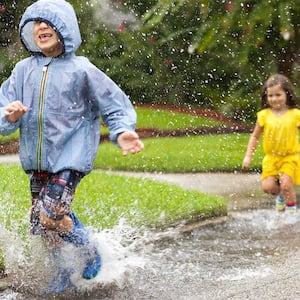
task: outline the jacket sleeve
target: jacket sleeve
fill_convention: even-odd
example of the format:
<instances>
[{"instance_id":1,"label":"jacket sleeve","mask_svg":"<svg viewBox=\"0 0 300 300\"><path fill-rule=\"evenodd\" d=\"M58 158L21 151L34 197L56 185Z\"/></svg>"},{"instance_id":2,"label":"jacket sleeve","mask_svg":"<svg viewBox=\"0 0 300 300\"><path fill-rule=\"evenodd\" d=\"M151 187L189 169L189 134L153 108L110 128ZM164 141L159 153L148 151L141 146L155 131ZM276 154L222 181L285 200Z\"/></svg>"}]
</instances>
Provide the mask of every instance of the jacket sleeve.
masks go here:
<instances>
[{"instance_id":1,"label":"jacket sleeve","mask_svg":"<svg viewBox=\"0 0 300 300\"><path fill-rule=\"evenodd\" d=\"M15 73L13 72L11 76L1 85L0 90L0 134L3 135L8 135L12 133L18 129L20 124L20 120L14 123L8 122L4 114L5 114L5 110L7 105L11 102L17 100L21 100L23 99L18 99L16 93L16 84Z\"/></svg>"},{"instance_id":2,"label":"jacket sleeve","mask_svg":"<svg viewBox=\"0 0 300 300\"><path fill-rule=\"evenodd\" d=\"M116 83L100 70L93 66L88 73L89 79L89 84L90 90L92 94L92 98L97 102L103 122L107 125L110 131L110 137L111 141L117 144L117 138L120 133L127 131L134 131L135 129L137 116L134 108L128 97L126 95L119 87Z\"/></svg>"}]
</instances>

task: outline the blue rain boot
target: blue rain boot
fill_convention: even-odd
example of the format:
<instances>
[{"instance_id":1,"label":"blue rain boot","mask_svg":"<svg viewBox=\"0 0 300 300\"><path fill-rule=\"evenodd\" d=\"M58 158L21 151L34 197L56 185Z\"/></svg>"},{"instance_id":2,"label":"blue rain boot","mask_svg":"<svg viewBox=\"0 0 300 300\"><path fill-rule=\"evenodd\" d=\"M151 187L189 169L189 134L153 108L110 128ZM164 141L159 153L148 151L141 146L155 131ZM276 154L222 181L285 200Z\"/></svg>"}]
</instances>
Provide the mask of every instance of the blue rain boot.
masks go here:
<instances>
[{"instance_id":1,"label":"blue rain boot","mask_svg":"<svg viewBox=\"0 0 300 300\"><path fill-rule=\"evenodd\" d=\"M74 212L71 212L70 216L72 220L73 224L72 230L66 235L60 235L62 239L73 244L80 249L81 254L84 259L85 267L81 276L86 279L91 279L96 277L100 270L101 266L101 257L97 250L95 246L91 245L89 238L89 234L81 221L75 216Z\"/></svg>"},{"instance_id":2,"label":"blue rain boot","mask_svg":"<svg viewBox=\"0 0 300 300\"><path fill-rule=\"evenodd\" d=\"M77 287L72 283L70 278L74 271L72 268L63 268L64 263L62 259L61 250L62 249L58 248L52 251L53 258L55 263L56 263L57 268L57 272L56 273L51 280L47 288L42 291L45 294L50 294L61 293L67 291L76 291Z\"/></svg>"}]
</instances>

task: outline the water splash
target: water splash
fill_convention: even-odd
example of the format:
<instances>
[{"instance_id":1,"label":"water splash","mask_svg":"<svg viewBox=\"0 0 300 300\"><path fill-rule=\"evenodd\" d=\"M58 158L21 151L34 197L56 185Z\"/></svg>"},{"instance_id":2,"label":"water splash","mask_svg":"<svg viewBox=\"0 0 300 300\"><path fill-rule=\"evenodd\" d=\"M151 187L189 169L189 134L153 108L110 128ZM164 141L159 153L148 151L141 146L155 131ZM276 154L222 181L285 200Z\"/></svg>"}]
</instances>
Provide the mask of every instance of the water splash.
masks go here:
<instances>
[{"instance_id":1,"label":"water splash","mask_svg":"<svg viewBox=\"0 0 300 300\"><path fill-rule=\"evenodd\" d=\"M133 231L129 226L125 227L122 221L115 227L111 230L106 230L99 232L94 232L92 235L92 239L101 255L102 259L102 266L100 274L93 280L88 281L79 278L75 285L79 286L82 289L86 289L88 290L93 289L98 286L106 287L107 286L115 286L122 289L126 283L131 272L132 272L138 268L144 268L146 263L146 258L135 252L136 241L129 239L129 234L131 235ZM128 232L124 229L128 229Z\"/></svg>"},{"instance_id":2,"label":"water splash","mask_svg":"<svg viewBox=\"0 0 300 300\"><path fill-rule=\"evenodd\" d=\"M94 231L92 235L103 258L103 267L100 273L95 279L88 281L80 279L79 273L71 279L81 290L74 295L64 294L56 299L79 299L92 300L99 299L106 300L129 299L133 300L148 299L205 299L209 298L220 299L244 299L246 294L252 290L252 286L267 284L273 281L273 277L281 278L284 272L289 279L290 263L282 264L291 261L293 265L295 260L288 260L295 251L299 251L300 223L291 228L281 227L277 222L282 215L277 215L274 210L260 210L235 213L229 222L221 223L216 223L196 229L189 233L181 234L171 229L165 232L155 232L132 228L123 220L113 229L100 232ZM36 293L31 295L30 284L37 272L34 268L38 263L34 262L31 267L31 262L27 258L28 252L23 260L24 252L31 248L27 246L24 251L17 251L15 260L30 270L26 273L21 273L19 282L15 283L14 290L0 294L0 300L19 300L45 300ZM41 266L50 266L44 258L41 262ZM34 251L43 256L37 246ZM24 279L27 274L31 276L29 280ZM276 279L273 285L277 286L278 282ZM298 265L294 265L295 273ZM241 288L246 281L247 286ZM236 298L230 297L237 294ZM12 243L16 242L11 238Z\"/></svg>"},{"instance_id":3,"label":"water splash","mask_svg":"<svg viewBox=\"0 0 300 300\"><path fill-rule=\"evenodd\" d=\"M93 0L93 6L94 6L96 10L95 15L95 20L99 20L109 26L113 29L113 28L117 29L119 25L123 22L130 24L132 28L136 28L138 24L138 20L134 14L129 12L125 13L119 9L117 9L107 0Z\"/></svg>"},{"instance_id":4,"label":"water splash","mask_svg":"<svg viewBox=\"0 0 300 300\"><path fill-rule=\"evenodd\" d=\"M146 260L141 254L135 251L136 247L136 243L132 237L134 230L126 226L122 220L119 225L110 230L104 230L100 232L95 231L93 228L89 228L91 233L91 239L97 248L102 258L102 267L100 272L93 280L85 280L81 277L82 271L84 266L79 259L80 255L77 248L70 244L66 243L63 247L65 255L63 258L66 268L73 268L75 271L71 278L72 283L78 288L78 293L89 293L90 291L101 290L116 288L121 289L125 286L131 275L136 269L145 268ZM48 284L55 270L55 266L41 240L38 236L29 236L25 242L20 237L9 231L2 226L0 229L0 241L4 256L6 271L11 280L12 289L21 295L31 295L33 299L41 294ZM0 298L1 299L11 299L9 298ZM9 297L13 294L9 293Z\"/></svg>"}]
</instances>

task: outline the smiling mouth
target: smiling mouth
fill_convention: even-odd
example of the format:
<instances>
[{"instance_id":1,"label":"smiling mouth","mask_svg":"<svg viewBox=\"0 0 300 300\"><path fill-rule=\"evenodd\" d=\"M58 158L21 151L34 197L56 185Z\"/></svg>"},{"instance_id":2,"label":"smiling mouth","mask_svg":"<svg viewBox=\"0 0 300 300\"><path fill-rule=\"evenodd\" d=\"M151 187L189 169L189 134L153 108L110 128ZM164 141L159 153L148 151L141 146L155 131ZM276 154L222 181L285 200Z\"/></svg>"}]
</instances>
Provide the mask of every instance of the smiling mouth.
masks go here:
<instances>
[{"instance_id":1,"label":"smiling mouth","mask_svg":"<svg viewBox=\"0 0 300 300\"><path fill-rule=\"evenodd\" d=\"M39 35L39 39L42 41L43 40L47 40L52 37L52 34L48 33L44 33Z\"/></svg>"}]
</instances>

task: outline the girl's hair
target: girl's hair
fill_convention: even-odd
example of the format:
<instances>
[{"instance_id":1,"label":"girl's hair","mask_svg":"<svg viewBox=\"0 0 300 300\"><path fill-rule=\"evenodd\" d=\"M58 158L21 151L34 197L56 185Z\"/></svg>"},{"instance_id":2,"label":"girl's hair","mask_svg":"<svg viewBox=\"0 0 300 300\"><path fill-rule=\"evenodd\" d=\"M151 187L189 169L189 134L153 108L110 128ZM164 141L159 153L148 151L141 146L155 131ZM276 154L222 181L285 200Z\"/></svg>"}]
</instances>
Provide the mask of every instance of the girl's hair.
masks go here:
<instances>
[{"instance_id":1,"label":"girl's hair","mask_svg":"<svg viewBox=\"0 0 300 300\"><path fill-rule=\"evenodd\" d=\"M286 105L290 108L295 108L297 105L297 98L295 93L293 89L293 86L289 79L285 76L281 74L275 74L271 76L270 76L262 88L261 95L261 108L269 108L270 106L267 100L267 88L272 87L278 85L282 86L281 87L285 92L287 96L287 101Z\"/></svg>"}]
</instances>

